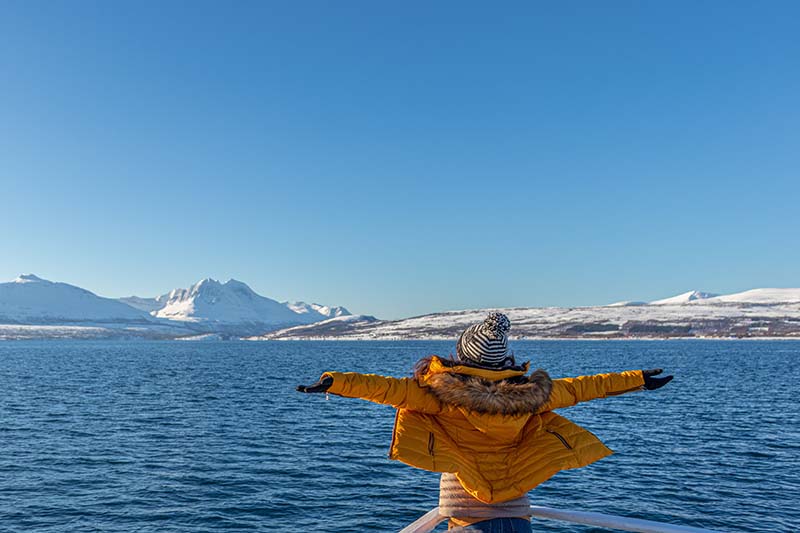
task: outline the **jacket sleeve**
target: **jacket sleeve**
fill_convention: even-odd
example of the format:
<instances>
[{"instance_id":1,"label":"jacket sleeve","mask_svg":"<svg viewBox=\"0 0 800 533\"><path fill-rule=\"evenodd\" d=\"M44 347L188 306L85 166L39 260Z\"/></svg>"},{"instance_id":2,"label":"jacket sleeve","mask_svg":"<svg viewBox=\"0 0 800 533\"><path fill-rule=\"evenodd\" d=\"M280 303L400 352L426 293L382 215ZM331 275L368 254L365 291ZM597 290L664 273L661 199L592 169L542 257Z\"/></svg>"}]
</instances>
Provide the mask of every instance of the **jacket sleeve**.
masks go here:
<instances>
[{"instance_id":1,"label":"jacket sleeve","mask_svg":"<svg viewBox=\"0 0 800 533\"><path fill-rule=\"evenodd\" d=\"M328 377L333 378L333 383L327 392L341 396L362 399L381 404L391 405L400 409L407 409L432 414L440 413L443 409L440 402L429 392L418 384L416 380L409 378L395 378L372 374L333 372L325 372L321 378Z\"/></svg>"},{"instance_id":2,"label":"jacket sleeve","mask_svg":"<svg viewBox=\"0 0 800 533\"><path fill-rule=\"evenodd\" d=\"M538 412L544 412L561 408L569 407L581 402L642 390L644 383L643 375L641 370L634 370L618 373L607 373L569 378L553 379L551 394L549 400Z\"/></svg>"}]
</instances>

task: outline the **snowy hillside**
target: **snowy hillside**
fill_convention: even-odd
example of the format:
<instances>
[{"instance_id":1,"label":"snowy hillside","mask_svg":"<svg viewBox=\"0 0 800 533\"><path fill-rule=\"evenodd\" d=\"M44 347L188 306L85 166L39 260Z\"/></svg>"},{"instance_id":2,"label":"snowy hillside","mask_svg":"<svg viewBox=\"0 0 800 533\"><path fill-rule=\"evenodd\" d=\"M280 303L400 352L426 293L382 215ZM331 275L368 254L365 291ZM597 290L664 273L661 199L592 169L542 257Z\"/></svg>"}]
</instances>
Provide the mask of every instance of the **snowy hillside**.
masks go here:
<instances>
[{"instance_id":1,"label":"snowy hillside","mask_svg":"<svg viewBox=\"0 0 800 533\"><path fill-rule=\"evenodd\" d=\"M313 323L326 320L332 316L341 316L349 313L344 307L331 307L300 302L292 304L282 303L257 294L245 283L232 279L224 283L207 278L186 289L176 289L167 294L140 305L163 305L151 313L159 318L188 323L206 330L226 332L230 334L244 335L258 333L296 325Z\"/></svg>"},{"instance_id":2,"label":"snowy hillside","mask_svg":"<svg viewBox=\"0 0 800 533\"><path fill-rule=\"evenodd\" d=\"M268 333L264 335L245 338L245 340L268 340L282 338L293 338L300 337L309 339L312 338L324 338L336 335L338 333L347 331L349 327L356 325L364 325L374 323L378 321L375 317L367 315L344 315L311 324L292 327L280 331L280 333Z\"/></svg>"},{"instance_id":3,"label":"snowy hillside","mask_svg":"<svg viewBox=\"0 0 800 533\"><path fill-rule=\"evenodd\" d=\"M156 312L155 316L172 320L229 324L256 323L268 325L305 323L314 320L318 317L309 317L295 312L277 301L258 295L245 283L232 279L224 283L207 278L186 289L175 289L169 293L164 306Z\"/></svg>"},{"instance_id":4,"label":"snowy hillside","mask_svg":"<svg viewBox=\"0 0 800 533\"><path fill-rule=\"evenodd\" d=\"M309 304L304 302L283 302L283 304L298 314L306 314L310 317L318 317L316 321L332 318L351 315L351 313L345 308L341 306L331 307L313 303Z\"/></svg>"},{"instance_id":5,"label":"snowy hillside","mask_svg":"<svg viewBox=\"0 0 800 533\"><path fill-rule=\"evenodd\" d=\"M116 300L100 297L89 291L69 284L48 281L27 273L8 283L0 283L0 323L35 324L58 322L148 322L152 319L148 314Z\"/></svg>"},{"instance_id":6,"label":"snowy hillside","mask_svg":"<svg viewBox=\"0 0 800 533\"><path fill-rule=\"evenodd\" d=\"M606 306L565 308L510 308L498 310L507 314L512 321L511 338L651 338L696 337L800 337L800 289L757 289L722 297L691 291L678 296L646 304L638 302L622 302ZM306 327L287 329L266 334L259 339L303 339L307 338L348 339L454 339L469 325L483 320L489 309L478 309L438 313L392 321L355 321L339 324L336 328Z\"/></svg>"},{"instance_id":7,"label":"snowy hillside","mask_svg":"<svg viewBox=\"0 0 800 533\"><path fill-rule=\"evenodd\" d=\"M608 305L608 307L625 307L636 306L647 305L647 302L641 301L620 301Z\"/></svg>"},{"instance_id":8,"label":"snowy hillside","mask_svg":"<svg viewBox=\"0 0 800 533\"><path fill-rule=\"evenodd\" d=\"M352 314L342 306L327 306L315 303L295 302L279 302L259 295L244 283L236 280L230 280L224 284L209 278L201 281L187 289L178 289L154 298L144 298L133 296L118 299L122 302L158 317L165 319L199 323L284 325L291 324L307 324Z\"/></svg>"},{"instance_id":9,"label":"snowy hillside","mask_svg":"<svg viewBox=\"0 0 800 533\"><path fill-rule=\"evenodd\" d=\"M700 300L704 300L718 296L717 294L708 293L695 290L680 294L676 296L650 302L650 305L679 305Z\"/></svg>"},{"instance_id":10,"label":"snowy hillside","mask_svg":"<svg viewBox=\"0 0 800 533\"><path fill-rule=\"evenodd\" d=\"M761 289L754 289L730 295L718 296L712 299L708 300L708 303L728 303L751 304L762 304L771 305L785 303L800 303L800 289L794 288L763 288Z\"/></svg>"},{"instance_id":11,"label":"snowy hillside","mask_svg":"<svg viewBox=\"0 0 800 533\"><path fill-rule=\"evenodd\" d=\"M165 306L166 294L157 298L145 298L134 296L119 298L118 300L130 306L143 311L149 314L152 314Z\"/></svg>"}]
</instances>

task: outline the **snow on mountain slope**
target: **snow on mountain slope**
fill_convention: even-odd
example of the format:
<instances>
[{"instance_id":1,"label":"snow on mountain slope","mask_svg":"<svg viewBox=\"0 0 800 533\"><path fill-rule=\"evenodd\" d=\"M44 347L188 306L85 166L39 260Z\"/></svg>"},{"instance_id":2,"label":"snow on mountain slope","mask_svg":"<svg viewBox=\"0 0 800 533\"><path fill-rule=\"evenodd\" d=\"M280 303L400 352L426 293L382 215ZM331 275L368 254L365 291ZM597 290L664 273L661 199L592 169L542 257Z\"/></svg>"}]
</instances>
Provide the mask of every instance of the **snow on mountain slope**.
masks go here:
<instances>
[{"instance_id":1,"label":"snow on mountain slope","mask_svg":"<svg viewBox=\"0 0 800 533\"><path fill-rule=\"evenodd\" d=\"M342 306L325 306L318 304L310 304L321 314L329 318L335 318L339 317L352 316L352 314L349 310Z\"/></svg>"},{"instance_id":2,"label":"snow on mountain slope","mask_svg":"<svg viewBox=\"0 0 800 533\"><path fill-rule=\"evenodd\" d=\"M608 304L607 307L623 307L638 306L647 305L647 302L639 301L621 301L610 304Z\"/></svg>"},{"instance_id":3,"label":"snow on mountain slope","mask_svg":"<svg viewBox=\"0 0 800 533\"><path fill-rule=\"evenodd\" d=\"M32 274L20 276L12 282L0 283L0 321L15 323L36 323L62 321L68 322L85 321L147 321L151 319L148 314L116 300L98 296L89 291L72 285L44 280Z\"/></svg>"},{"instance_id":4,"label":"snow on mountain slope","mask_svg":"<svg viewBox=\"0 0 800 533\"><path fill-rule=\"evenodd\" d=\"M324 320L337 317L351 315L351 313L345 308L341 306L331 307L313 303L309 304L301 301L299 302L283 302L288 308L299 314L307 314L310 316L319 317L318 320Z\"/></svg>"},{"instance_id":5,"label":"snow on mountain slope","mask_svg":"<svg viewBox=\"0 0 800 533\"><path fill-rule=\"evenodd\" d=\"M800 288L761 288L728 295L717 296L708 300L707 303L711 304L719 302L730 303L765 304L794 303L800 303Z\"/></svg>"},{"instance_id":6,"label":"snow on mountain slope","mask_svg":"<svg viewBox=\"0 0 800 533\"><path fill-rule=\"evenodd\" d=\"M163 308L166 303L166 295L155 298L145 298L134 296L118 298L118 300L130 306L150 314Z\"/></svg>"},{"instance_id":7,"label":"snow on mountain slope","mask_svg":"<svg viewBox=\"0 0 800 533\"><path fill-rule=\"evenodd\" d=\"M321 315L300 314L274 300L258 295L245 283L232 279L224 283L207 278L186 289L176 289L168 293L164 306L155 313L157 317L173 320L191 322L233 324L293 325L318 321Z\"/></svg>"},{"instance_id":8,"label":"snow on mountain slope","mask_svg":"<svg viewBox=\"0 0 800 533\"><path fill-rule=\"evenodd\" d=\"M269 340L285 338L301 337L305 338L326 337L348 330L351 326L368 324L378 322L375 317L367 315L343 315L319 322L283 329L279 332L246 338L243 340Z\"/></svg>"},{"instance_id":9,"label":"snow on mountain slope","mask_svg":"<svg viewBox=\"0 0 800 533\"><path fill-rule=\"evenodd\" d=\"M700 300L705 300L719 296L715 294L698 291L689 291L672 297L650 302L650 305L680 305Z\"/></svg>"}]
</instances>

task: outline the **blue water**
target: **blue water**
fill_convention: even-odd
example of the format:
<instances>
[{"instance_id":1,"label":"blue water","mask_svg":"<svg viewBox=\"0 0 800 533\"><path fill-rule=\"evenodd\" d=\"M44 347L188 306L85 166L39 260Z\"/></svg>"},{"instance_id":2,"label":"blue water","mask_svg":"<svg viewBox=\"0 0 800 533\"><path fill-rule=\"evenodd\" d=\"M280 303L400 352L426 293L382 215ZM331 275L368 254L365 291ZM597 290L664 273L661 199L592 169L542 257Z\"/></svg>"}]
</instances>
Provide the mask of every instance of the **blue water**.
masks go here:
<instances>
[{"instance_id":1,"label":"blue water","mask_svg":"<svg viewBox=\"0 0 800 533\"><path fill-rule=\"evenodd\" d=\"M438 477L386 459L393 418L392 408L361 401L293 392L295 384L313 382L323 370L334 369L406 375L416 359L431 353L448 354L452 344L439 342L153 343L48 342L0 342L0 531L200 532L225 530L282 531L396 531L437 504ZM617 454L589 467L560 474L530 493L535 504L613 513L730 531L800 531L800 342L772 341L555 342L513 342L515 353L559 376L662 366L677 376L665 389L601 400L560 411L600 436ZM590 531L582 527L537 520L536 529L544 531Z\"/></svg>"}]
</instances>

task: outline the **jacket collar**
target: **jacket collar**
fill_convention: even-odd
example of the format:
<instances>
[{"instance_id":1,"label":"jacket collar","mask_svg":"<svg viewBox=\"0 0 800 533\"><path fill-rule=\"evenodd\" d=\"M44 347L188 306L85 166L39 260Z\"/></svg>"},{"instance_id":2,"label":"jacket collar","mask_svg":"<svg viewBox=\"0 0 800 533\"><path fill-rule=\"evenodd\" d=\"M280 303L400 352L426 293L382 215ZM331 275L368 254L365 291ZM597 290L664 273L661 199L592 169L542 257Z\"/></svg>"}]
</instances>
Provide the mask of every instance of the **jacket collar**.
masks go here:
<instances>
[{"instance_id":1,"label":"jacket collar","mask_svg":"<svg viewBox=\"0 0 800 533\"><path fill-rule=\"evenodd\" d=\"M523 365L522 369L492 370L460 365L448 366L435 356L431 358L427 372L420 379L420 385L428 387L431 392L442 403L482 414L493 414L509 415L532 414L548 401L552 387L552 382L548 374L543 370L536 370L527 377L528 364Z\"/></svg>"}]
</instances>

